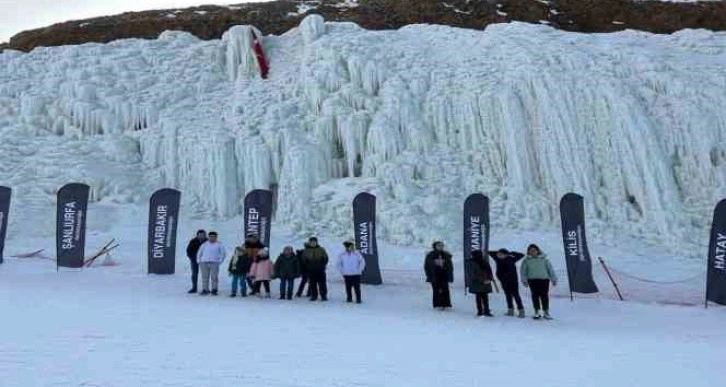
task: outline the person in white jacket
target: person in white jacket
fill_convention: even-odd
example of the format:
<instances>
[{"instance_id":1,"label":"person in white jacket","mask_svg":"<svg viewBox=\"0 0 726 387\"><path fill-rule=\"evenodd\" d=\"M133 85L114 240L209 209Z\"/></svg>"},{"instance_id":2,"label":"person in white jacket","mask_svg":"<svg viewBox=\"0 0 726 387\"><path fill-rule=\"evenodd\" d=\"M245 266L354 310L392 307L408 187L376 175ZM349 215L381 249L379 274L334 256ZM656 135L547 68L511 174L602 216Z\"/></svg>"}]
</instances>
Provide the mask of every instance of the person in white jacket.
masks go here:
<instances>
[{"instance_id":1,"label":"person in white jacket","mask_svg":"<svg viewBox=\"0 0 726 387\"><path fill-rule=\"evenodd\" d=\"M354 242L349 241L344 242L345 252L341 253L338 258L337 267L344 278L346 290L347 302L352 303L352 291L355 291L356 303L361 304L361 276L365 268L365 261L363 257L355 248Z\"/></svg>"},{"instance_id":2,"label":"person in white jacket","mask_svg":"<svg viewBox=\"0 0 726 387\"><path fill-rule=\"evenodd\" d=\"M210 295L210 290L209 286L211 277L211 295L218 295L218 282L219 268L221 264L225 259L226 255L226 251L224 245L218 241L218 235L215 231L208 232L208 241L202 244L197 254L197 262L199 263L202 280L202 291L199 295Z\"/></svg>"}]
</instances>

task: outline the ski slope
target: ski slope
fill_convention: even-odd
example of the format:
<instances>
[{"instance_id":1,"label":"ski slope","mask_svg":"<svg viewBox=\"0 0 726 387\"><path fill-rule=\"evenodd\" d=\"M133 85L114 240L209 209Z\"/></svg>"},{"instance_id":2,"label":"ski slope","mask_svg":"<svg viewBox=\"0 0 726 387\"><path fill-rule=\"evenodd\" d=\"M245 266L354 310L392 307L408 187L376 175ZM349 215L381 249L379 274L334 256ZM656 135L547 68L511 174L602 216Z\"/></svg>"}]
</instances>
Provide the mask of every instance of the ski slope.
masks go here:
<instances>
[{"instance_id":1,"label":"ski slope","mask_svg":"<svg viewBox=\"0 0 726 387\"><path fill-rule=\"evenodd\" d=\"M585 196L591 241L618 249L626 238L640 241L636 252L689 258L702 257L713 207L726 191L726 72L726 34L693 29L663 36L631 31L614 34L577 34L521 23L491 25L485 32L430 25L413 25L393 31L367 31L349 23L326 23L318 16L309 16L295 29L281 36L266 36L263 42L272 68L269 81L259 79L250 43L250 26L235 26L219 41L202 41L185 33L167 31L155 40L124 40L111 43L37 49L29 54L6 52L0 56L0 181L15 188L14 208L24 216L11 216L10 235L51 236L54 195L59 186L72 181L89 183L99 214L91 228L106 232L125 204L144 205L152 191L166 185L182 190L183 210L188 216L227 219L239 214L244 193L276 184L279 194L277 221L300 234L323 233L340 237L349 235L350 201L358 191L368 190L379 196L379 236L394 245L423 246L438 238L459 244L462 199L480 190L491 198L494 229L556 232L559 220L557 205L562 194L573 190Z\"/></svg>"}]
</instances>

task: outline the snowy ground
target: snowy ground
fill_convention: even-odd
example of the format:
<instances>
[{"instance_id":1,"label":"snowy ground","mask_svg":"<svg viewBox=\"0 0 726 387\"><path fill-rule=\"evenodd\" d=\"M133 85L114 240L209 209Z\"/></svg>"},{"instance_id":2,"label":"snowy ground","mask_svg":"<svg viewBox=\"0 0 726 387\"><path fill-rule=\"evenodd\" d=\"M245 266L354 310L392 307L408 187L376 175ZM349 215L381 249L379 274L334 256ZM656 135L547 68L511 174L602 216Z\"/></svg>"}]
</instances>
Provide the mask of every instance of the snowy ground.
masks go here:
<instances>
[{"instance_id":1,"label":"snowy ground","mask_svg":"<svg viewBox=\"0 0 726 387\"><path fill-rule=\"evenodd\" d=\"M723 326L726 310L620 304L612 301L556 299L553 308L558 320L548 323L497 317L489 321L473 318L473 301L454 291L455 311L444 313L431 311L425 286L390 285L377 288L364 287L365 304L359 307L342 304L341 283L331 284L331 301L326 304L298 300L291 302L252 299L204 298L186 295L186 276L156 277L110 268L56 274L51 264L9 262L0 268L0 306L3 316L3 328L0 332L0 375L4 386L123 386L142 385L175 386L263 385L270 386L480 386L505 384L551 386L677 385L716 386L723 382L722 354L726 339ZM501 315L503 300L497 296L493 298L496 313Z\"/></svg>"},{"instance_id":2,"label":"snowy ground","mask_svg":"<svg viewBox=\"0 0 726 387\"><path fill-rule=\"evenodd\" d=\"M679 385L716 386L723 382L722 352L726 339L723 327L726 309L621 303L607 299L554 299L552 308L557 320L548 323L502 317L505 302L499 294L492 297L495 319L475 319L472 298L464 296L460 282L453 287L454 310L445 314L430 309L428 288L422 283L420 270L423 250L383 245L385 286L364 288L364 305L344 305L342 285L335 273L330 273L331 300L327 304L311 302L226 298L230 280L222 275L222 296L213 299L187 295L189 269L180 255L176 276L148 276L144 274L143 227L123 220L108 232L92 234L89 246L98 246L114 235L122 245L113 257L120 265L56 273L53 261L9 258L0 268L0 308L3 323L0 332L0 378L3 386L217 386L224 385L309 386L480 386L505 384L551 386ZM222 240L231 240L242 223L186 220L180 234L180 243L198 227L212 227L222 232ZM8 255L46 247L52 252L53 239L11 238L7 251ZM298 239L283 229L274 228L273 252ZM333 238L320 238L333 255L340 249ZM544 239L545 235L518 235L520 241ZM561 269L560 253L552 252L554 264ZM666 265L657 274L668 276ZM621 262L633 271L638 267Z\"/></svg>"}]
</instances>

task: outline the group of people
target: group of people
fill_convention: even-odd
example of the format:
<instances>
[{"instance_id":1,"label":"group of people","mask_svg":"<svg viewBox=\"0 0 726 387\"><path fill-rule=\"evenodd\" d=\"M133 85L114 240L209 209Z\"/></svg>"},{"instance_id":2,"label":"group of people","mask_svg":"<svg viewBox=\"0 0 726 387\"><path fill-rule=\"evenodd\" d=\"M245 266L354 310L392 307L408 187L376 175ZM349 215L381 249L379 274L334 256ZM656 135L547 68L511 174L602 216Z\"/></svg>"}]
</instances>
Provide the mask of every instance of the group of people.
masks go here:
<instances>
[{"instance_id":1,"label":"group of people","mask_svg":"<svg viewBox=\"0 0 726 387\"><path fill-rule=\"evenodd\" d=\"M524 258L521 267L521 282L525 287L529 287L531 292L534 311L534 319L552 319L549 308L549 287L557 285L557 277L548 258L536 244L530 244L526 256L521 253L504 249L486 252L496 263L496 276L500 283L506 299L508 310L506 316L515 316L515 303L517 308L517 317L524 318L525 314L524 308L519 291L519 282L516 263ZM426 256L424 267L427 282L431 283L433 296L432 300L434 308L445 310L452 307L449 286L453 281L453 270L452 255L445 250L443 242L433 242L432 249ZM468 291L475 295L477 315L482 316L492 317L488 296L493 290L494 276L491 266L481 250L476 250L472 252L468 268L469 280Z\"/></svg>"},{"instance_id":2,"label":"group of people","mask_svg":"<svg viewBox=\"0 0 726 387\"><path fill-rule=\"evenodd\" d=\"M247 296L249 287L252 296L271 298L270 283L273 279L279 279L279 300L293 300L293 293L300 298L304 292L310 301L328 301L327 276L326 271L329 261L327 251L319 245L317 237L310 237L302 249L296 250L291 246L285 246L281 253L273 263L270 258L268 248L254 235L248 235L243 245L235 248L228 265L228 272L232 279L230 297ZM525 318L525 311L519 291L520 276L517 272L517 262L521 260L521 283L531 291L535 319L551 319L549 307L549 287L557 285L557 277L548 258L536 244L530 244L525 254L504 249L486 252L496 264L496 276L501 284L507 303L507 316L515 316L515 304L517 309L516 317ZM192 269L192 288L188 293L197 293L200 272L202 277L201 295L218 295L220 265L226 260L226 250L215 231L199 230L187 247L187 255L190 260ZM452 307L449 286L453 281L453 268L452 255L445 250L443 242L433 242L432 249L425 257L424 270L427 282L431 283L433 307L442 311ZM474 250L468 264L468 291L475 295L477 316L492 317L488 294L493 292L494 273L482 250ZM357 250L353 241L344 241L345 251L338 256L336 267L343 277L346 291L346 301L361 303L361 277L365 267L365 260ZM295 283L298 278L302 279L295 293Z\"/></svg>"},{"instance_id":3,"label":"group of people","mask_svg":"<svg viewBox=\"0 0 726 387\"><path fill-rule=\"evenodd\" d=\"M240 297L247 297L249 288L250 294L267 298L271 298L270 283L273 279L279 279L279 300L292 300L296 279L302 279L294 295L301 298L304 291L310 301L328 301L328 295L326 270L329 263L329 258L326 250L320 246L316 237L309 238L302 249L296 250L291 246L285 246L273 264L270 258L268 249L256 235L248 235L243 245L235 248L228 265L228 273L232 279L230 297L237 297L238 289ZM218 295L220 266L226 260L226 250L223 244L218 241L218 233L211 231L199 230L195 238L190 241L186 251L192 267L192 287L187 293L197 293L200 272L202 277L202 286L200 295ZM344 278L347 300L351 304L355 293L355 302L361 304L361 277L365 267L365 260L355 247L355 242L345 241L343 245L345 249L338 257L336 267Z\"/></svg>"}]
</instances>

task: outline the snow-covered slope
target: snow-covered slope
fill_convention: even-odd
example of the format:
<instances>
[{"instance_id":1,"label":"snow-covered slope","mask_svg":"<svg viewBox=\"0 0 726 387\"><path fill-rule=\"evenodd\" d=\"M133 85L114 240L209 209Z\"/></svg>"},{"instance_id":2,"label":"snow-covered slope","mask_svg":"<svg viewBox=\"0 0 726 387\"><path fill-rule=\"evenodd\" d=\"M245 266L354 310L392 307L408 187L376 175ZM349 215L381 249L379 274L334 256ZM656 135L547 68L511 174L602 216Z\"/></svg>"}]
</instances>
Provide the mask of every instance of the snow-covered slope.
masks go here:
<instances>
[{"instance_id":1,"label":"snow-covered slope","mask_svg":"<svg viewBox=\"0 0 726 387\"><path fill-rule=\"evenodd\" d=\"M586 196L592 240L614 244L620 236L632 236L656 243L676 254L702 255L711 208L726 190L726 34L689 30L665 37L636 32L601 35L571 34L545 27L514 23L494 25L483 32L428 25L409 26L396 31L367 31L348 23L324 23L319 16L309 16L300 27L280 37L266 36L263 42L272 67L269 81L259 80L250 46L250 27L234 26L221 41L202 41L182 32L166 32L157 40L125 40L103 45L35 49L31 54L0 53L0 183L16 188L14 207L23 209L23 217L13 216L10 233L52 234L53 192L69 181L89 182L99 209L108 206L108 213L95 221L99 228L114 218L112 203L144 203L154 189L168 185L182 190L186 214L231 217L239 212L245 191L279 185L278 221L301 233L317 231L348 236L351 197L359 190L369 190L379 196L379 235L395 244L428 244L433 238L460 239L460 207L466 195L479 190L492 198L492 223L499 229L551 229L557 226L559 196L571 190Z\"/></svg>"}]
</instances>

